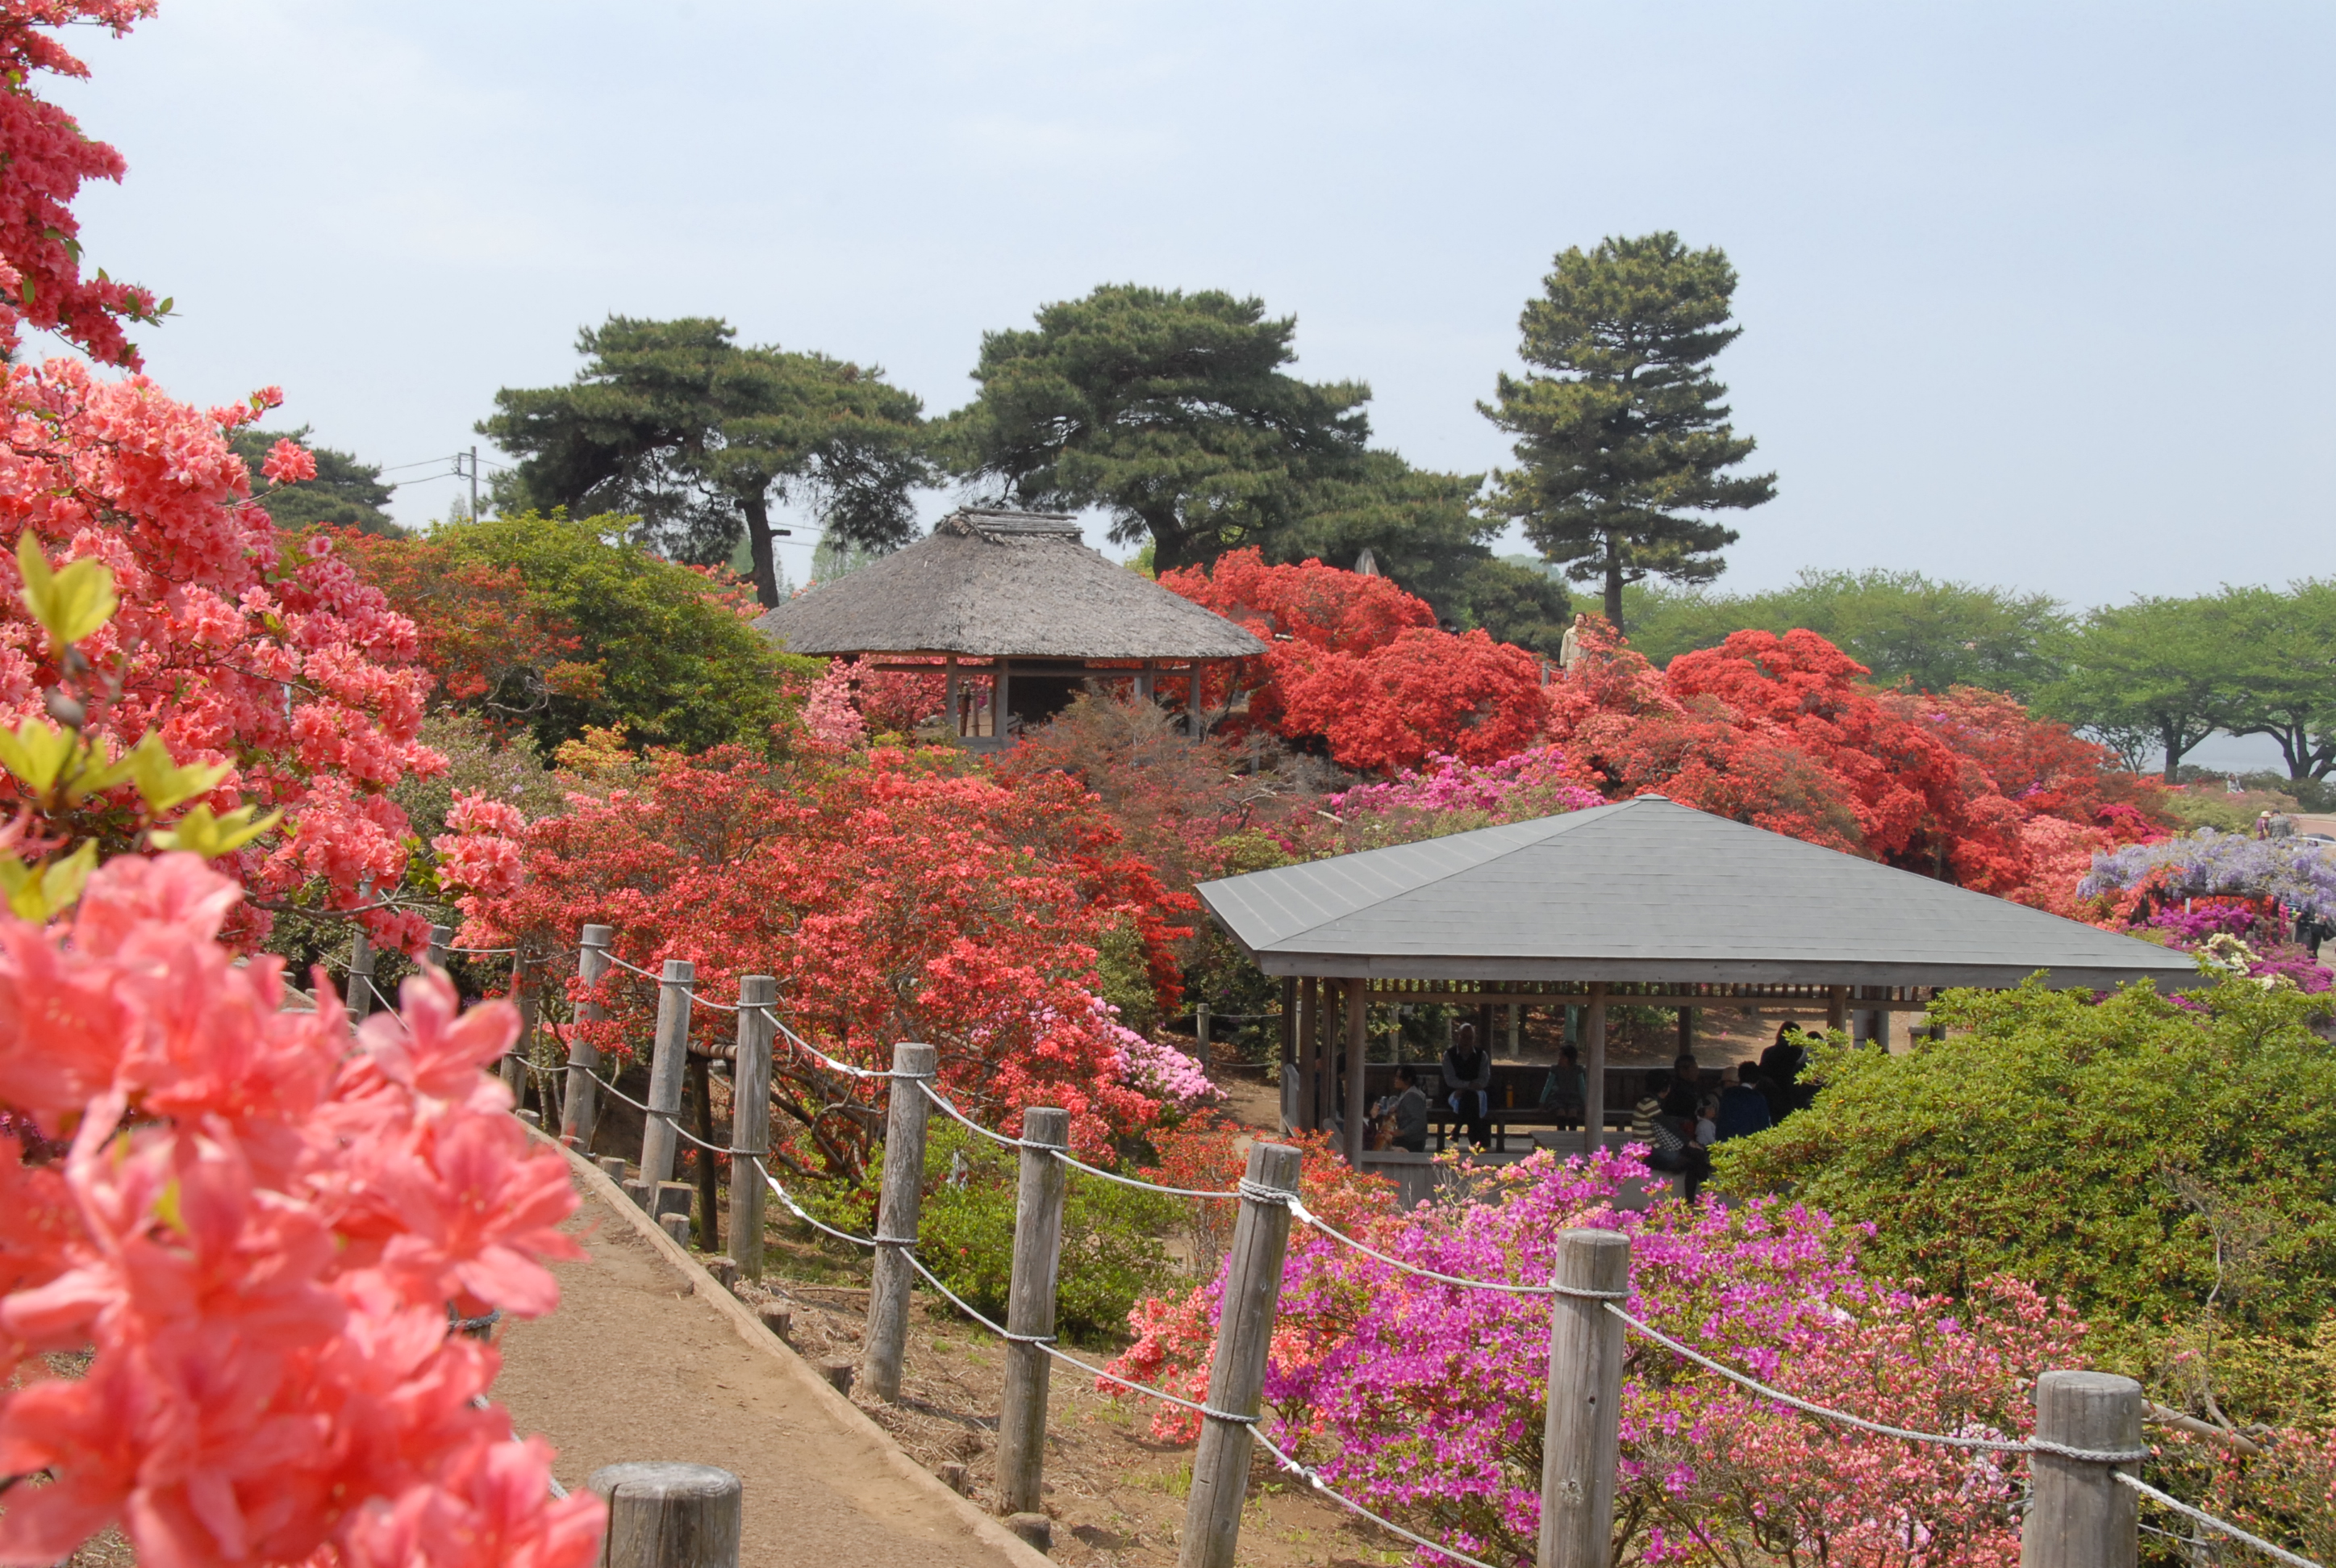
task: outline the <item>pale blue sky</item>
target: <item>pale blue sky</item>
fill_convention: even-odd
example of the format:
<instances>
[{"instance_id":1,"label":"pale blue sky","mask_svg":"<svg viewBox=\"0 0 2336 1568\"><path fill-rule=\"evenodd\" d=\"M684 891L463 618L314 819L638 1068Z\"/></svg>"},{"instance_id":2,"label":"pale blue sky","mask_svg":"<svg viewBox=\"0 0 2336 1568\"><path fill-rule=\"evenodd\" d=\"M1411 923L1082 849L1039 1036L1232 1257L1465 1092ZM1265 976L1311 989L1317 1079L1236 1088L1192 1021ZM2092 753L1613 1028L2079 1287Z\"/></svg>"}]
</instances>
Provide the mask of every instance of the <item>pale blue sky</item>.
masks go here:
<instances>
[{"instance_id":1,"label":"pale blue sky","mask_svg":"<svg viewBox=\"0 0 2336 1568\"><path fill-rule=\"evenodd\" d=\"M964 401L980 335L1105 280L1253 292L1298 320L1303 375L1368 380L1377 438L1418 463L1482 470L1506 453L1474 405L1514 355L1516 314L1559 248L1666 226L1731 254L1745 336L1721 360L1738 420L1780 477L1779 500L1747 516L1725 586L1765 588L1805 567L1892 566L2044 589L2081 603L2327 572L2336 517L2336 330L2327 290L2336 238L2336 12L2324 5L1435 5L662 4L165 0L162 15L121 44L81 36L96 78L61 95L131 162L129 181L83 200L92 259L176 297L181 317L144 335L151 369L178 395L209 403L275 382L321 440L395 465L466 446L496 387L567 379L577 327L608 314L722 314L747 337L879 363L939 414ZM400 496L409 521L443 511L450 482Z\"/></svg>"}]
</instances>

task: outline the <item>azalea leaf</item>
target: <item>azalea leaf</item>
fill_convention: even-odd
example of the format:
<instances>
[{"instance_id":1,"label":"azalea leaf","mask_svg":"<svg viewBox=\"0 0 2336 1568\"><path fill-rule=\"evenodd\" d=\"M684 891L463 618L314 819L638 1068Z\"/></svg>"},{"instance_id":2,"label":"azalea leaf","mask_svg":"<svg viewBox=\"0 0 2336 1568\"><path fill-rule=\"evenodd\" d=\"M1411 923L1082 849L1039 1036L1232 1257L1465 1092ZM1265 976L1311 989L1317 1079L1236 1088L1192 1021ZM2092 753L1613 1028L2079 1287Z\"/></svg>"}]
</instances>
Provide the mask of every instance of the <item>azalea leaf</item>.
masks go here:
<instances>
[{"instance_id":1,"label":"azalea leaf","mask_svg":"<svg viewBox=\"0 0 2336 1568\"><path fill-rule=\"evenodd\" d=\"M47 796L78 748L72 734L44 719L27 717L13 732L0 728L0 764L37 795Z\"/></svg>"},{"instance_id":2,"label":"azalea leaf","mask_svg":"<svg viewBox=\"0 0 2336 1568\"><path fill-rule=\"evenodd\" d=\"M282 819L282 811L273 811L255 821L256 805L243 805L221 817L214 817L207 804L200 804L170 829L154 831L149 835L150 842L156 849L185 851L210 860L229 853L273 828Z\"/></svg>"},{"instance_id":3,"label":"azalea leaf","mask_svg":"<svg viewBox=\"0 0 2336 1568\"><path fill-rule=\"evenodd\" d=\"M28 531L20 537L17 556L23 580L22 596L28 609L60 648L81 641L108 623L118 607L112 571L97 560L75 560L62 571L53 570L36 537Z\"/></svg>"}]
</instances>

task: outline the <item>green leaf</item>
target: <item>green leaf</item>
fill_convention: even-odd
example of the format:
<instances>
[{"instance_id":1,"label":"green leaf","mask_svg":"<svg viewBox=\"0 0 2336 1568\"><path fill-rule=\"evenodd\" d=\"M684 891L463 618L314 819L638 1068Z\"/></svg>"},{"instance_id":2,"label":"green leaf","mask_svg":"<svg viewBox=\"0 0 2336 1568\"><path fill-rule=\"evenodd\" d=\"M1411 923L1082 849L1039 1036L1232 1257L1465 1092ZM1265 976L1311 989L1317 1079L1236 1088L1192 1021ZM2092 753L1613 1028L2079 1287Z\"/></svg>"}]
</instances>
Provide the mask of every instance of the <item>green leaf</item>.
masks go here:
<instances>
[{"instance_id":1,"label":"green leaf","mask_svg":"<svg viewBox=\"0 0 2336 1568\"><path fill-rule=\"evenodd\" d=\"M45 719L26 718L13 732L0 728L0 764L36 794L44 796L50 793L77 747L73 736Z\"/></svg>"},{"instance_id":2,"label":"green leaf","mask_svg":"<svg viewBox=\"0 0 2336 1568\"><path fill-rule=\"evenodd\" d=\"M162 813L216 787L230 770L227 764L177 765L155 732L150 731L123 760L141 798L151 812Z\"/></svg>"},{"instance_id":3,"label":"green leaf","mask_svg":"<svg viewBox=\"0 0 2336 1568\"><path fill-rule=\"evenodd\" d=\"M0 854L0 893L5 893L10 909L24 920L44 924L76 902L97 862L97 845L93 840L83 842L69 857L30 868L12 854Z\"/></svg>"},{"instance_id":4,"label":"green leaf","mask_svg":"<svg viewBox=\"0 0 2336 1568\"><path fill-rule=\"evenodd\" d=\"M20 537L17 556L24 584L21 595L31 612L61 648L82 640L108 623L118 606L110 570L95 560L77 560L61 572L53 570L36 537L28 531Z\"/></svg>"},{"instance_id":5,"label":"green leaf","mask_svg":"<svg viewBox=\"0 0 2336 1568\"><path fill-rule=\"evenodd\" d=\"M195 807L169 830L158 830L149 834L150 842L157 849L185 851L209 860L230 852L272 829L283 816L279 809L254 821L255 805L245 805L216 819L206 803Z\"/></svg>"}]
</instances>

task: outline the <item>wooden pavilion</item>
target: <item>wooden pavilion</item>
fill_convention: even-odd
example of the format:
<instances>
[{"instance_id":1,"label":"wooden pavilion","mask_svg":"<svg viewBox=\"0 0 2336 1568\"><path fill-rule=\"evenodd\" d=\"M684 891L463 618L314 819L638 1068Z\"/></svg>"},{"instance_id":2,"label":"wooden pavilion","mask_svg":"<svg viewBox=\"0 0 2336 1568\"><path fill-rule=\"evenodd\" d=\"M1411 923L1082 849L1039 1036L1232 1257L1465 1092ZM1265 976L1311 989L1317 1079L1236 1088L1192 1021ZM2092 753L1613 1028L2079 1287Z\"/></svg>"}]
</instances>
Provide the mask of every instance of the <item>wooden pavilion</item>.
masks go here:
<instances>
[{"instance_id":1,"label":"wooden pavilion","mask_svg":"<svg viewBox=\"0 0 2336 1568\"><path fill-rule=\"evenodd\" d=\"M752 624L791 653L858 657L877 667L946 671L946 716L960 744L978 750L1007 747L1024 725L1041 722L1066 706L1080 686L1097 678L1128 682L1148 698L1161 676L1201 676L1210 664L1262 654L1264 647L1251 633L1085 547L1076 521L1068 515L963 509L942 520L927 538L771 609Z\"/></svg>"},{"instance_id":2,"label":"wooden pavilion","mask_svg":"<svg viewBox=\"0 0 2336 1568\"><path fill-rule=\"evenodd\" d=\"M2105 989L2144 979L2179 985L2195 975L2189 959L2158 946L1646 795L1628 802L1203 883L1197 891L1211 913L1285 990L1285 1071L1297 1073L1294 1123L1305 1128L1328 1125L1338 1036L1344 1034L1348 1157L1360 1166L1365 1120L1368 1008L1380 1005L1570 1006L1584 1009L1584 1152L1596 1148L1608 1119L1605 1009L1611 1004L1675 1008L1823 1006L1835 1028L1850 1011L1921 1011L1938 987L2012 987L2039 972L2051 987Z\"/></svg>"}]
</instances>

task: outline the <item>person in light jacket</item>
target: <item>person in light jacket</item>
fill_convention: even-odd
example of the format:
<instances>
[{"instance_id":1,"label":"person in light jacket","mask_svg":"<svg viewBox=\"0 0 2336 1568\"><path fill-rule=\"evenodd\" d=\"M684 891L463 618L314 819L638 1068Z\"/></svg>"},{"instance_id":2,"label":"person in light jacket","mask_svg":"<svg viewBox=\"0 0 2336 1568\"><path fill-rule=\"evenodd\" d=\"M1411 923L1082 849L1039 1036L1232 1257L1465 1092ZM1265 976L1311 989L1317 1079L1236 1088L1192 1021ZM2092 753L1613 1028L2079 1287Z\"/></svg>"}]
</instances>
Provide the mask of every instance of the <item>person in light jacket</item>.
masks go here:
<instances>
[{"instance_id":1,"label":"person in light jacket","mask_svg":"<svg viewBox=\"0 0 2336 1568\"><path fill-rule=\"evenodd\" d=\"M1447 1096L1447 1105L1456 1116L1467 1117L1466 1133L1472 1143L1481 1148L1490 1140L1489 1094L1491 1069L1490 1054L1478 1047L1473 1024L1462 1023L1454 1029L1453 1044L1444 1054L1441 1064L1442 1081Z\"/></svg>"}]
</instances>

